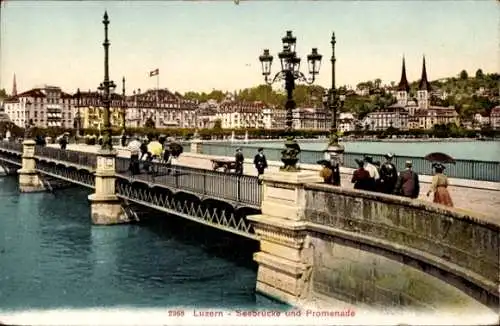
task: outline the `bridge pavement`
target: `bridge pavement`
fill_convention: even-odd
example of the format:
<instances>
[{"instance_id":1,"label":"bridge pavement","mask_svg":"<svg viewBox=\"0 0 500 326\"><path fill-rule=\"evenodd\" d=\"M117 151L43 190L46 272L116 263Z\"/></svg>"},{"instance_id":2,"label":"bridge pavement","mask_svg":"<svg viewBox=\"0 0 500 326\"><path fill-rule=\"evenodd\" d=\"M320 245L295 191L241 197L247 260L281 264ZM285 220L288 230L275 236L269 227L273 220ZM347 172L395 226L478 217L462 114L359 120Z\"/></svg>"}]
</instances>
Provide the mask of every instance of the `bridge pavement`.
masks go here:
<instances>
[{"instance_id":1,"label":"bridge pavement","mask_svg":"<svg viewBox=\"0 0 500 326\"><path fill-rule=\"evenodd\" d=\"M450 192L456 208L468 211L478 212L484 215L484 219L490 221L500 223L500 192L493 190L464 187L451 187ZM185 166L206 169L212 169L211 163L208 159L202 160L191 155L191 153L185 153L189 155L181 155L174 163ZM86 152L97 152L100 146L95 146L79 144L69 144L67 148L70 150L74 150ZM421 182L421 187L419 199L425 201L432 201L432 195L428 198L426 194L430 186L429 182ZM342 187L352 188L351 175L347 173L341 173ZM115 146L119 156L125 157L129 157L129 152L121 146ZM244 172L248 175L257 175L256 169L250 168L246 168ZM271 163L269 170L273 170L277 171L279 165ZM59 147L52 144L51 147Z\"/></svg>"}]
</instances>

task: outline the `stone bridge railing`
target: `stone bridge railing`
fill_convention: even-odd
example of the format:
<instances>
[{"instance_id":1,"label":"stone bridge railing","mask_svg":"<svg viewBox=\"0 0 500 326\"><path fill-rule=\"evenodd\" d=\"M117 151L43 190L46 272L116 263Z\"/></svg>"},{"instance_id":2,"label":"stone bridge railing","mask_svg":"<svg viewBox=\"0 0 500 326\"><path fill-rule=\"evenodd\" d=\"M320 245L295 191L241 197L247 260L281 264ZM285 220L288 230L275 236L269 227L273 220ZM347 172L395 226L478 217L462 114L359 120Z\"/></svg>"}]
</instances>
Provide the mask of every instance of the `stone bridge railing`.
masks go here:
<instances>
[{"instance_id":1,"label":"stone bridge railing","mask_svg":"<svg viewBox=\"0 0 500 326\"><path fill-rule=\"evenodd\" d=\"M299 177L292 178L281 173L264 175L264 195L261 215L250 217L261 244L260 251L254 256L259 265L257 290L291 303L319 294L346 302L368 306L419 309L440 309L475 306L498 308L499 300L500 264L500 225L483 221L481 217L436 204L389 195L371 193L321 184L305 173L301 182Z\"/></svg>"},{"instance_id":2,"label":"stone bridge railing","mask_svg":"<svg viewBox=\"0 0 500 326\"><path fill-rule=\"evenodd\" d=\"M315 289L322 289L351 301L368 301L383 297L389 301L410 301L420 304L432 304L431 301L448 293L448 303L461 298L433 278L439 278L469 294L481 302L491 305L498 305L500 270L499 243L500 226L482 220L477 216L473 216L438 205L399 197L313 184L309 184L305 186L306 192L306 219L309 231L316 237L318 266L323 266L315 271ZM407 266L415 267L434 277L419 273ZM413 286L412 281L421 281L421 285Z\"/></svg>"}]
</instances>

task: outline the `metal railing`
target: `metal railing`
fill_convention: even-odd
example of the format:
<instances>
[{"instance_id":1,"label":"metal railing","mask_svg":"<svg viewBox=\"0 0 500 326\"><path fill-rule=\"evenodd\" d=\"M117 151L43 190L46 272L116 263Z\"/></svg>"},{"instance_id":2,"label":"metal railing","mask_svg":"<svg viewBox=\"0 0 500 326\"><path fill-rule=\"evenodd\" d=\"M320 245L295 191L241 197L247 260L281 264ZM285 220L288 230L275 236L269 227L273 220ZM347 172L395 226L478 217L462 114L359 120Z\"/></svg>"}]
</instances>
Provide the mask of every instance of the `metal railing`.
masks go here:
<instances>
[{"instance_id":1,"label":"metal railing","mask_svg":"<svg viewBox=\"0 0 500 326\"><path fill-rule=\"evenodd\" d=\"M127 178L135 178L139 180L145 181L153 185L163 186L173 188L178 191L184 191L193 193L200 196L211 197L249 205L255 207L260 207L261 201L261 186L258 182L258 178L254 176L230 174L214 171L155 162L150 163L152 173L143 173L135 176L131 176L128 170L130 162L130 158L116 157L116 170L118 175ZM97 154L95 153L74 151L51 147L39 146L35 146L35 156L49 160L71 163L92 170L96 169L97 161ZM22 153L22 144L18 144L10 142L0 142L0 148L14 151Z\"/></svg>"},{"instance_id":2,"label":"metal railing","mask_svg":"<svg viewBox=\"0 0 500 326\"><path fill-rule=\"evenodd\" d=\"M23 144L18 142L8 141L0 141L0 147L5 149L8 150L21 153L23 152Z\"/></svg>"},{"instance_id":3,"label":"metal railing","mask_svg":"<svg viewBox=\"0 0 500 326\"><path fill-rule=\"evenodd\" d=\"M151 173L131 176L128 170L130 159L122 157L117 157L116 162L116 169L118 174L127 178L134 178L151 184L188 192L203 196L226 200L239 203L246 204L256 207L260 207L262 191L260 185L256 176L230 174L221 172L175 165L169 165L159 162L151 162Z\"/></svg>"},{"instance_id":4,"label":"metal railing","mask_svg":"<svg viewBox=\"0 0 500 326\"><path fill-rule=\"evenodd\" d=\"M67 150L63 150L58 148L42 146L35 146L35 156L59 161L72 163L84 167L90 167L91 169L95 169L97 164L97 154L95 153L83 152Z\"/></svg>"},{"instance_id":5,"label":"metal railing","mask_svg":"<svg viewBox=\"0 0 500 326\"><path fill-rule=\"evenodd\" d=\"M460 159L454 164L447 164L446 174L450 177L464 179L496 182L500 182L500 162L496 161L464 160ZM253 157L260 146L242 144L220 143L203 143L202 148L202 154L222 156L234 156L236 147L240 147L243 153L246 158ZM427 175L432 175L432 163L421 157L411 156L394 156L393 162L399 170L403 170L406 161L412 161L414 171L420 174ZM344 162L343 166L349 168L357 168L358 166L355 161L356 158L361 159L366 155L372 156L373 160L383 162L384 158L382 154L366 153L346 152L344 155ZM324 151L302 150L300 154L300 162L307 164L317 164L317 161L324 158ZM280 161L282 148L264 148L265 155L269 161Z\"/></svg>"}]
</instances>

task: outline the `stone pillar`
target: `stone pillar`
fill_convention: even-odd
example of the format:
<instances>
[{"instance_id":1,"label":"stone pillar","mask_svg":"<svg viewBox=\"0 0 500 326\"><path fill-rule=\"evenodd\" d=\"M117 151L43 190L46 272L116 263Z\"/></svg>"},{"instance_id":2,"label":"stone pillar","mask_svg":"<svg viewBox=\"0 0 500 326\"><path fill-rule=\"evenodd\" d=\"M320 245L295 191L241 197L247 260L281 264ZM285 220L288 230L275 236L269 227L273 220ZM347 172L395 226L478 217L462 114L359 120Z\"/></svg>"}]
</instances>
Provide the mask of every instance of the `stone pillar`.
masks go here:
<instances>
[{"instance_id":1,"label":"stone pillar","mask_svg":"<svg viewBox=\"0 0 500 326\"><path fill-rule=\"evenodd\" d=\"M190 144L190 152L193 153L200 154L204 153L202 151L203 143L201 139L193 139Z\"/></svg>"},{"instance_id":2,"label":"stone pillar","mask_svg":"<svg viewBox=\"0 0 500 326\"><path fill-rule=\"evenodd\" d=\"M18 171L20 192L35 192L44 191L45 189L42 183L36 170L35 151L35 144L36 144L34 140L27 139L23 143L22 166Z\"/></svg>"},{"instance_id":3,"label":"stone pillar","mask_svg":"<svg viewBox=\"0 0 500 326\"><path fill-rule=\"evenodd\" d=\"M254 254L254 260L259 264L256 287L257 291L266 295L291 304L296 304L307 297L309 293L310 276L312 272L312 249L309 248L306 231L305 215L306 195L303 184L322 182L319 173L307 171L285 172L267 173L263 175L263 191L262 214L248 217L252 224L260 242L260 251Z\"/></svg>"},{"instance_id":4,"label":"stone pillar","mask_svg":"<svg viewBox=\"0 0 500 326\"><path fill-rule=\"evenodd\" d=\"M115 163L116 153L115 151L99 150L97 158L97 168L95 174L95 193L88 196L91 206L91 216L93 224L104 225L116 224L130 222L122 209L120 201L115 192Z\"/></svg>"}]
</instances>

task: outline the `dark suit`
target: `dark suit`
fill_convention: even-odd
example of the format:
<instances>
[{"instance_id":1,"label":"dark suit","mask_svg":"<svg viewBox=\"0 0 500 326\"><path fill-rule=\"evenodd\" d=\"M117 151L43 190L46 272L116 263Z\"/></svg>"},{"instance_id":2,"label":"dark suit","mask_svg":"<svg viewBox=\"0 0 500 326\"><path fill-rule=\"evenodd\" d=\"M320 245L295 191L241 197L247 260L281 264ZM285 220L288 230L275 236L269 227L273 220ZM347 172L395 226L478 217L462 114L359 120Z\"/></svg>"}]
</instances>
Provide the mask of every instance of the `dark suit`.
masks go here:
<instances>
[{"instance_id":1,"label":"dark suit","mask_svg":"<svg viewBox=\"0 0 500 326\"><path fill-rule=\"evenodd\" d=\"M341 185L340 170L340 166L338 162L331 162L331 167L332 173L331 184L336 186L340 186Z\"/></svg>"},{"instance_id":2,"label":"dark suit","mask_svg":"<svg viewBox=\"0 0 500 326\"><path fill-rule=\"evenodd\" d=\"M268 167L266 158L264 154L256 154L254 158L254 164L258 172L258 175L264 174L264 170Z\"/></svg>"},{"instance_id":3,"label":"dark suit","mask_svg":"<svg viewBox=\"0 0 500 326\"><path fill-rule=\"evenodd\" d=\"M400 172L397 182L395 187L394 194L412 198L418 198L420 190L419 183L418 174L413 171L409 169Z\"/></svg>"},{"instance_id":4,"label":"dark suit","mask_svg":"<svg viewBox=\"0 0 500 326\"><path fill-rule=\"evenodd\" d=\"M237 152L235 155L235 173L241 175L243 174L243 169L244 157L242 153L241 152Z\"/></svg>"},{"instance_id":5,"label":"dark suit","mask_svg":"<svg viewBox=\"0 0 500 326\"><path fill-rule=\"evenodd\" d=\"M380 191L387 194L392 194L394 191L395 186L397 182L398 176L398 174L395 165L391 163L387 162L381 166L380 171Z\"/></svg>"}]
</instances>

